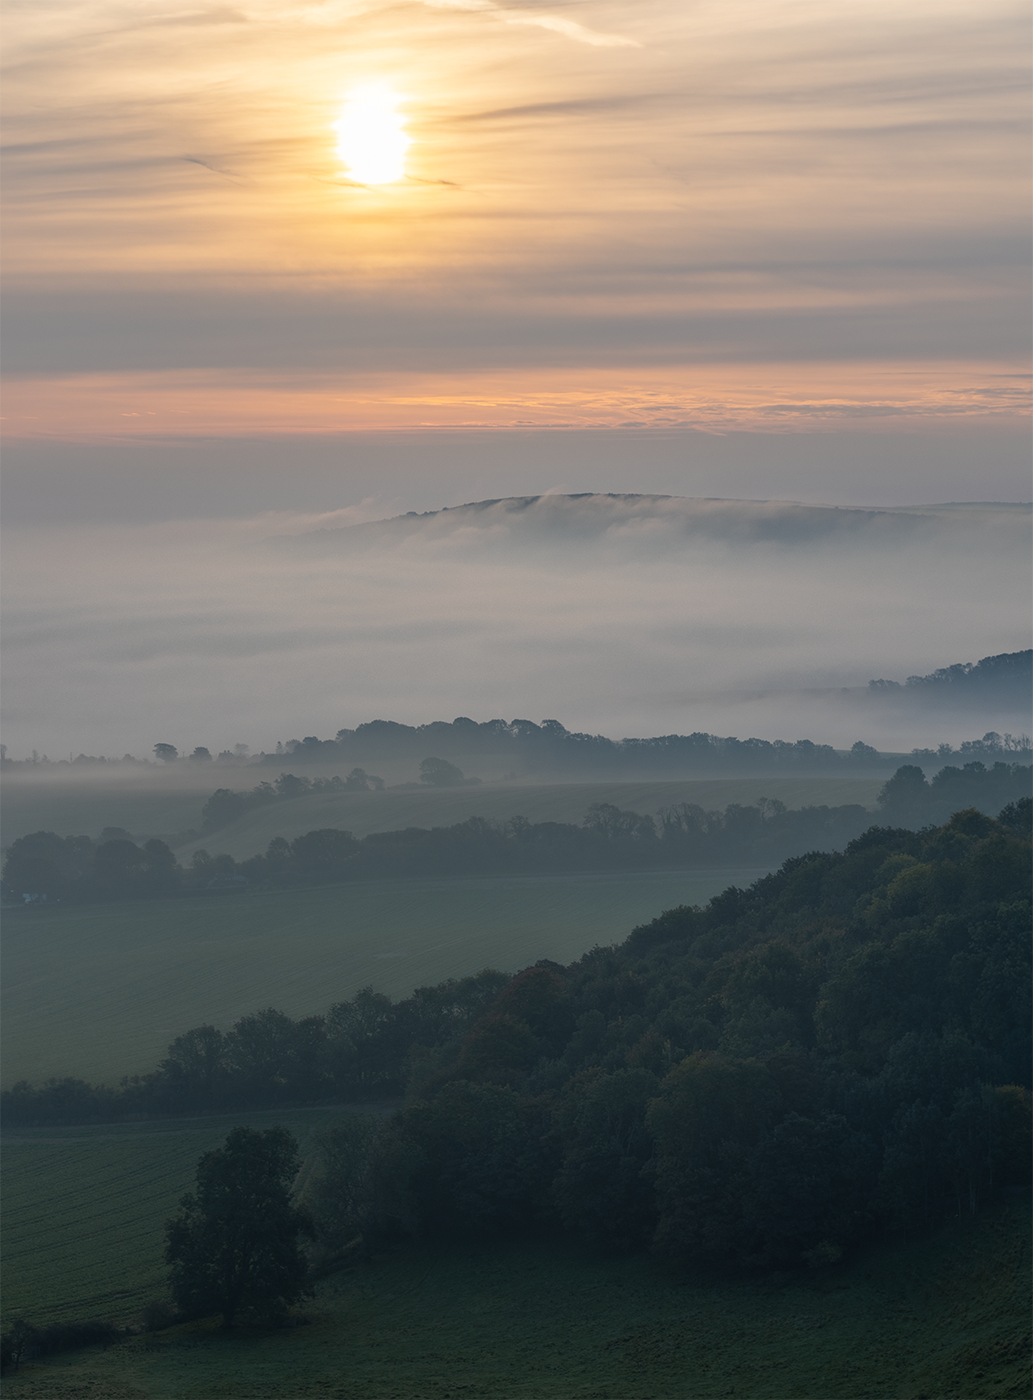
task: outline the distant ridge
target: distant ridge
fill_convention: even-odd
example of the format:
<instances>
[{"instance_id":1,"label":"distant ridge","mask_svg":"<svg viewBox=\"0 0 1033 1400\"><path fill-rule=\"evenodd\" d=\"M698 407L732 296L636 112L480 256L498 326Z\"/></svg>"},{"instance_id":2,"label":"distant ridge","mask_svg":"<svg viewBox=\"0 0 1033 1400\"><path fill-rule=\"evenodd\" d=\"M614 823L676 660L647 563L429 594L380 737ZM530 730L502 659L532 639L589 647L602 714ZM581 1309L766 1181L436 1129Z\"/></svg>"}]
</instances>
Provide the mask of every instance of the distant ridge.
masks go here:
<instances>
[{"instance_id":1,"label":"distant ridge","mask_svg":"<svg viewBox=\"0 0 1033 1400\"><path fill-rule=\"evenodd\" d=\"M897 699L920 700L924 703L959 702L967 704L990 698L1012 704L1029 706L1033 696L1033 648L1022 651L988 656L975 663L959 663L936 670L928 675L909 675L904 684L882 678L869 681L869 691L875 695Z\"/></svg>"},{"instance_id":2,"label":"distant ridge","mask_svg":"<svg viewBox=\"0 0 1033 1400\"><path fill-rule=\"evenodd\" d=\"M877 531L880 537L905 538L935 519L936 508L860 508L803 504L798 502L685 497L632 493L551 494L490 499L343 526L329 526L293 535L272 537L267 543L290 549L334 551L412 537L441 540L452 535L462 545L490 544L493 549L509 543L573 543L606 540L633 546L641 541L652 547L678 548L691 541L710 538L724 542L799 544Z\"/></svg>"}]
</instances>

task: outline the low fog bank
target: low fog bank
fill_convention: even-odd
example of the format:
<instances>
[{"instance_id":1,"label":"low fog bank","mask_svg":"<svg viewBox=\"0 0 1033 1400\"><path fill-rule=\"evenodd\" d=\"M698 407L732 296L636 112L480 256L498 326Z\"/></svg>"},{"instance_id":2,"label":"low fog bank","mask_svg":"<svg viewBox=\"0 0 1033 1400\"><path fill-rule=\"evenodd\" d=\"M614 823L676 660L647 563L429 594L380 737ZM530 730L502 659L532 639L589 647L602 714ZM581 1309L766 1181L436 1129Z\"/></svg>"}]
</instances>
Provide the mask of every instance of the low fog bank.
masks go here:
<instances>
[{"instance_id":1,"label":"low fog bank","mask_svg":"<svg viewBox=\"0 0 1033 1400\"><path fill-rule=\"evenodd\" d=\"M773 543L791 546L863 538L870 547L905 541L936 524L951 507L875 510L805 505L791 502L700 499L628 493L550 494L474 502L421 513L413 511L392 518L294 533L269 541L297 555L309 557L346 556L401 544L429 546L442 542L451 550L496 552L507 548L525 553L541 549L605 545L632 551L680 553L687 545L721 542L733 545ZM979 509L996 515L997 507L985 505Z\"/></svg>"},{"instance_id":2,"label":"low fog bank","mask_svg":"<svg viewBox=\"0 0 1033 1400\"><path fill-rule=\"evenodd\" d=\"M668 497L553 495L485 503L339 529L341 514L11 530L7 546L5 734L9 755L150 754L155 743L228 752L242 741L258 752L306 735L328 736L379 717L419 726L435 715L558 717L569 728L613 737L708 733L824 743L846 750L857 740L892 753L1029 729L1028 707L996 692L946 706L936 697L873 695L869 680L906 677L1028 646L1028 507L968 504L878 511Z\"/></svg>"}]
</instances>

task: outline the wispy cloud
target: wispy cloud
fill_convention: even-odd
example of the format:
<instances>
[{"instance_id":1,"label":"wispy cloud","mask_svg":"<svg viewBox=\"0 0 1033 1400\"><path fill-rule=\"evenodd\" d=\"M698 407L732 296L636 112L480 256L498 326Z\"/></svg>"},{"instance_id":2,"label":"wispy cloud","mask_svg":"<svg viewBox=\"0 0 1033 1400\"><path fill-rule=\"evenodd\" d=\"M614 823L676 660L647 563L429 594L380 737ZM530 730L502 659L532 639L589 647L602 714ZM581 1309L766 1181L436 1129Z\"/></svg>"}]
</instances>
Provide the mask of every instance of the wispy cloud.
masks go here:
<instances>
[{"instance_id":1,"label":"wispy cloud","mask_svg":"<svg viewBox=\"0 0 1033 1400\"><path fill-rule=\"evenodd\" d=\"M964 422L1023 425L1028 419L1030 392L1027 380L980 386L968 383L971 365L934 361L873 364L855 361L784 365L703 364L665 368L595 367L590 371L562 366L425 372L306 369L292 370L179 370L21 377L12 381L6 395L6 431L9 438L80 440L210 435L223 438L290 433L304 435L392 428L407 430L550 428L643 428L772 431L825 431L829 426L878 431L884 419L930 430Z\"/></svg>"},{"instance_id":2,"label":"wispy cloud","mask_svg":"<svg viewBox=\"0 0 1033 1400\"><path fill-rule=\"evenodd\" d=\"M327 0L326 4L260 0L171 12L156 1L54 0L8 17L7 266L26 311L6 336L17 369L343 363L358 352L384 366L457 354L466 364L649 361L922 357L1003 357L1024 347L1025 200L1017 174L1027 155L1017 60L1026 13L1014 0L990 0L990 10L936 4L776 7L752 0L707 7L643 0L631 9L593 0L571 7L482 0ZM372 78L396 87L413 141L407 179L374 192L341 178L332 125L349 90Z\"/></svg>"},{"instance_id":3,"label":"wispy cloud","mask_svg":"<svg viewBox=\"0 0 1033 1400\"><path fill-rule=\"evenodd\" d=\"M509 8L495 3L491 0L420 0L424 4L435 9L449 9L491 14L504 24L538 27L558 34L573 41L601 48L637 48L642 46L639 41L621 35L600 32L565 18L533 10L524 10Z\"/></svg>"}]
</instances>

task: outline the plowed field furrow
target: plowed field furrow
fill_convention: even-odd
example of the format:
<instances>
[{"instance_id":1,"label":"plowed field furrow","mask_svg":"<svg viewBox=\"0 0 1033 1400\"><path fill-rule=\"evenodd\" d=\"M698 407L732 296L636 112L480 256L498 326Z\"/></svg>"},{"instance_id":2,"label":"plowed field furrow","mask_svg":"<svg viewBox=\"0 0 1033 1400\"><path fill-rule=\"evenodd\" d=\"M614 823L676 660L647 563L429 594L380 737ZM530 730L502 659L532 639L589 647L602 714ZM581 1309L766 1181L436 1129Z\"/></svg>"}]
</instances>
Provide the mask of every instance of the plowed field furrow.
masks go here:
<instances>
[{"instance_id":1,"label":"plowed field furrow","mask_svg":"<svg viewBox=\"0 0 1033 1400\"><path fill-rule=\"evenodd\" d=\"M85 1177L76 1197L64 1196L61 1202L38 1217L27 1217L27 1223L54 1225L71 1215L81 1212L81 1192L88 1187L97 1191L103 1201L110 1201L115 1193L132 1188L135 1197L164 1196L183 1176L182 1170L174 1175L170 1174L171 1184L163 1184L151 1178L136 1182L131 1176L105 1176L98 1178ZM90 1215L99 1218L110 1213L117 1213L118 1206L112 1205L108 1207L93 1210ZM21 1209L15 1202L8 1202L5 1209L21 1213L22 1209L32 1209L27 1205ZM189 1165L185 1164L187 1181L192 1174Z\"/></svg>"},{"instance_id":2,"label":"plowed field furrow","mask_svg":"<svg viewBox=\"0 0 1033 1400\"><path fill-rule=\"evenodd\" d=\"M6 1185L4 1223L4 1317L16 1312L41 1322L92 1316L131 1317L148 1299L165 1294L163 1222L175 1213L179 1199L191 1186L199 1156L221 1143L230 1128L244 1121L258 1128L279 1122L293 1130L302 1144L334 1119L339 1110L328 1109L305 1112L264 1111L191 1121L190 1131L155 1131L153 1124L104 1125L93 1133L88 1129L42 1130L36 1143L23 1131L15 1145L3 1148Z\"/></svg>"}]
</instances>

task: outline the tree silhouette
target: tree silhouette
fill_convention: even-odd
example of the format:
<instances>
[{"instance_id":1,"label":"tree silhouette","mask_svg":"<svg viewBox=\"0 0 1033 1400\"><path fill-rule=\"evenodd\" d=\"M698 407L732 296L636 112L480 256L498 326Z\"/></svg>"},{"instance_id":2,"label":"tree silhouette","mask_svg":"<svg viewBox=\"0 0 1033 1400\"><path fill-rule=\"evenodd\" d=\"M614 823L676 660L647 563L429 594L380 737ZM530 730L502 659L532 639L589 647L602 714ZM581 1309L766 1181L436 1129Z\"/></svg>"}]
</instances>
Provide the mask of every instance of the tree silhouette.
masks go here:
<instances>
[{"instance_id":1,"label":"tree silhouette","mask_svg":"<svg viewBox=\"0 0 1033 1400\"><path fill-rule=\"evenodd\" d=\"M446 787L463 785L468 782L461 769L446 760L434 756L423 759L420 765L420 783L435 787Z\"/></svg>"},{"instance_id":2,"label":"tree silhouette","mask_svg":"<svg viewBox=\"0 0 1033 1400\"><path fill-rule=\"evenodd\" d=\"M262 1132L239 1126L230 1132L223 1147L207 1153L198 1162L196 1194L181 1198L182 1214L167 1222L165 1260L170 1266L170 1284L177 1307L189 1317L221 1313L224 1326L231 1327L242 1312L265 1322L275 1321L306 1292L307 1264L297 1242L299 1234L312 1232L307 1213L293 1206L289 1191L299 1165L297 1143L290 1132L278 1126Z\"/></svg>"}]
</instances>

